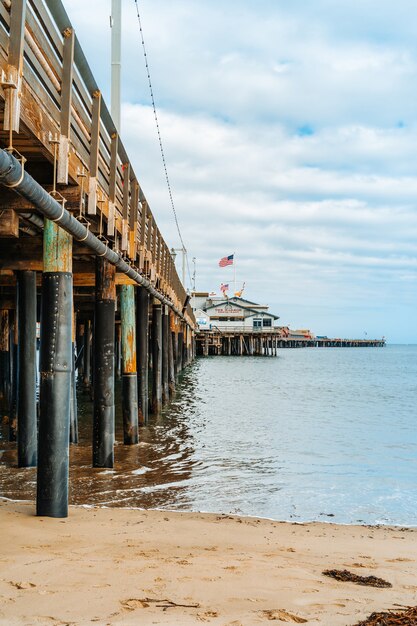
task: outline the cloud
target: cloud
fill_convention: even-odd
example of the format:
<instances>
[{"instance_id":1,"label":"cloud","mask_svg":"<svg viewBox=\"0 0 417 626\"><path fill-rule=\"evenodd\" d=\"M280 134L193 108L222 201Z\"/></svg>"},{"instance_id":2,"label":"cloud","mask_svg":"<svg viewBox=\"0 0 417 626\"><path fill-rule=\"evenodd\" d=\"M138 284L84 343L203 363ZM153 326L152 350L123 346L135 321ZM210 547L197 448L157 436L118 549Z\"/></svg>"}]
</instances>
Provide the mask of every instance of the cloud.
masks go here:
<instances>
[{"instance_id":1,"label":"cloud","mask_svg":"<svg viewBox=\"0 0 417 626\"><path fill-rule=\"evenodd\" d=\"M197 258L197 288L211 290L232 277L232 269L219 270L218 258L236 251L238 280L247 282L248 297L268 302L285 323L310 327L325 334L362 336L364 325L369 335L385 334L397 341L417 340L414 318L417 305L417 128L415 106L417 99L417 26L409 18L415 8L411 1L355 0L347 4L326 0L294 0L290 3L209 0L168 2L141 0L140 7L162 136L176 207L189 256ZM163 172L148 89L134 2L124 4L122 136L135 171L169 245L179 246ZM106 95L109 90L109 43L108 14L101 1L67 0L66 6L94 72Z\"/></svg>"}]
</instances>

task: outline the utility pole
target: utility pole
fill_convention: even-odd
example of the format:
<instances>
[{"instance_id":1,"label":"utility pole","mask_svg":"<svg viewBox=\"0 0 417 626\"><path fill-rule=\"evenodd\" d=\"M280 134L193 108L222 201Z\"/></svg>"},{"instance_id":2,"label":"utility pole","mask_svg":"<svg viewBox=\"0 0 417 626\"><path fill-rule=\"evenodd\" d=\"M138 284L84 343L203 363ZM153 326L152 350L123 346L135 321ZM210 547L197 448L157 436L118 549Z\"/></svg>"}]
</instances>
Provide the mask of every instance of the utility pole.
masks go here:
<instances>
[{"instance_id":1,"label":"utility pole","mask_svg":"<svg viewBox=\"0 0 417 626\"><path fill-rule=\"evenodd\" d=\"M111 30L111 115L117 130L120 136L120 111L121 89L121 17L122 13L121 6L121 0L112 0L111 16L110 20Z\"/></svg>"},{"instance_id":2,"label":"utility pole","mask_svg":"<svg viewBox=\"0 0 417 626\"><path fill-rule=\"evenodd\" d=\"M175 264L175 259L177 255L176 253L178 252L182 252L182 283L185 289L186 264L186 256L187 252L184 246L183 248L171 248L171 256Z\"/></svg>"},{"instance_id":3,"label":"utility pole","mask_svg":"<svg viewBox=\"0 0 417 626\"><path fill-rule=\"evenodd\" d=\"M196 257L194 257L192 258L193 266L193 274L192 278L193 284L193 292L197 291L196 290Z\"/></svg>"}]
</instances>

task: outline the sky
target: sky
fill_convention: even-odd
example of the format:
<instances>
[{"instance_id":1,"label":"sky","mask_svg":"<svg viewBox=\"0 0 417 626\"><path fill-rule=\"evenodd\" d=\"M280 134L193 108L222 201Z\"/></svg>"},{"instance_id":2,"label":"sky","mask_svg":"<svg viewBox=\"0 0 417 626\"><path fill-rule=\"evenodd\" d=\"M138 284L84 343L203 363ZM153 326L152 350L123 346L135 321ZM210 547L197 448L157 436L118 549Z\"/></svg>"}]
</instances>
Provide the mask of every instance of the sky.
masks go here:
<instances>
[{"instance_id":1,"label":"sky","mask_svg":"<svg viewBox=\"0 0 417 626\"><path fill-rule=\"evenodd\" d=\"M385 336L390 343L417 343L417 24L414 0L217 0L138 0L165 154L176 209L192 272L192 257L196 258L196 290L219 292L220 283L229 283L233 292L233 267L218 268L219 258L235 253L237 288L246 282L245 297L268 305L283 325L310 329L318 335L356 338ZM123 0L122 103L121 136L140 183L169 247L180 247L162 165L140 39L135 0ZM64 0L64 5L108 106L110 101L110 0Z\"/></svg>"}]
</instances>

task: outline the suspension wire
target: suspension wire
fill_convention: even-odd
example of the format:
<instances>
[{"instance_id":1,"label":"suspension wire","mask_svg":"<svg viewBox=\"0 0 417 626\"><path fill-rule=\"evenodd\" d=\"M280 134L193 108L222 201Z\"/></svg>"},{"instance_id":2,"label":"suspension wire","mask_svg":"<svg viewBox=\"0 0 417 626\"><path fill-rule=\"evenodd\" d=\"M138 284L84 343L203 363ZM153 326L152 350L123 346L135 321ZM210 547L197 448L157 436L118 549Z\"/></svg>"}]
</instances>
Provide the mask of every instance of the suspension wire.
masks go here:
<instances>
[{"instance_id":1,"label":"suspension wire","mask_svg":"<svg viewBox=\"0 0 417 626\"><path fill-rule=\"evenodd\" d=\"M188 255L182 236L175 207L172 190L168 173L165 155L157 112L152 84L148 59L144 38L142 23L139 10L138 0L134 0L136 7L137 16L139 27L147 75L149 88L158 138L165 176L167 186L172 210L179 237L186 259L187 271L191 287L192 285L191 273L190 271Z\"/></svg>"}]
</instances>

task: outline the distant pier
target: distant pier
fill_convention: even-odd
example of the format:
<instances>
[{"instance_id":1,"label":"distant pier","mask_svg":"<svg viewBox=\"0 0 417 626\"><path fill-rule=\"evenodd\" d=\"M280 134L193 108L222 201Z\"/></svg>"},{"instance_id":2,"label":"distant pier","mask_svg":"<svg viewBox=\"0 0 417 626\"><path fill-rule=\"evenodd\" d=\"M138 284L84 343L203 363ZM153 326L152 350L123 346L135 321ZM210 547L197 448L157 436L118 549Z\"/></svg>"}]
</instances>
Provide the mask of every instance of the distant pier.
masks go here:
<instances>
[{"instance_id":1,"label":"distant pier","mask_svg":"<svg viewBox=\"0 0 417 626\"><path fill-rule=\"evenodd\" d=\"M357 339L317 337L313 338L287 337L283 336L279 328L267 332L258 330L246 330L242 332L235 330L221 331L217 329L200 331L196 337L196 343L197 355L204 356L214 355L231 356L277 356L278 349L315 347L326 348L356 348L385 347L385 339Z\"/></svg>"}]
</instances>

